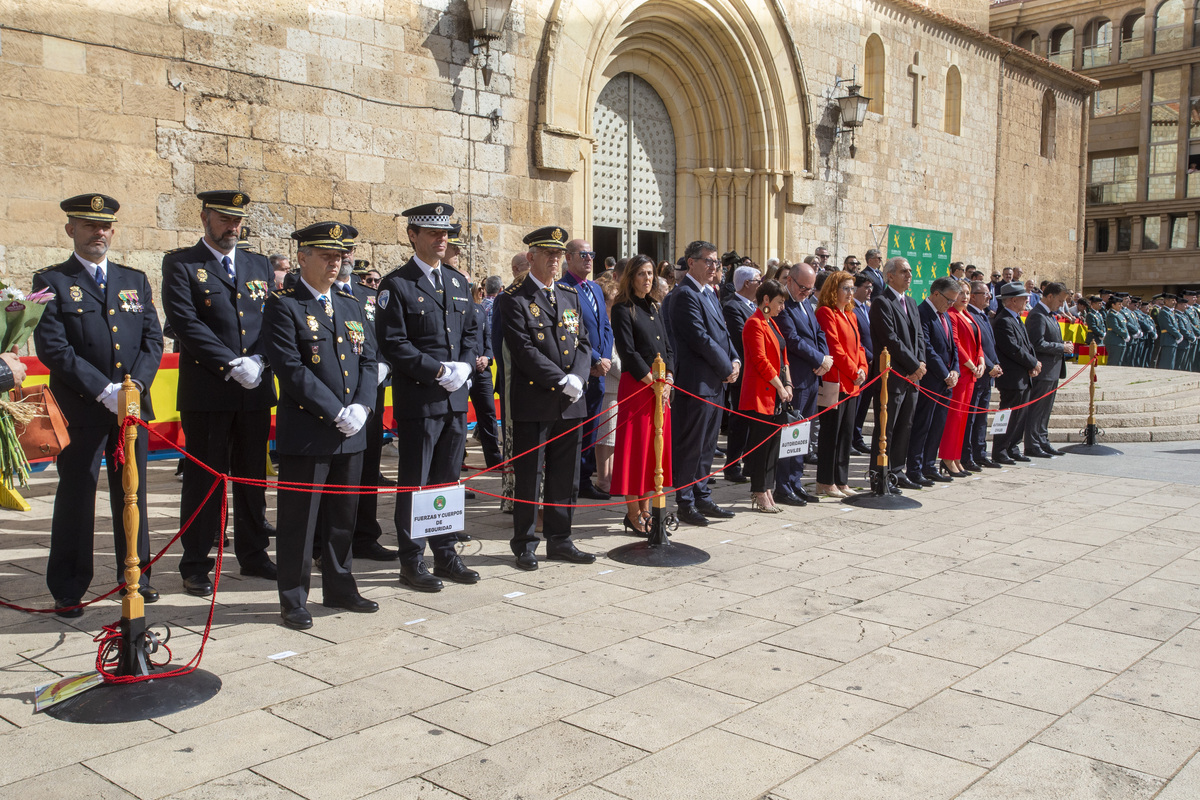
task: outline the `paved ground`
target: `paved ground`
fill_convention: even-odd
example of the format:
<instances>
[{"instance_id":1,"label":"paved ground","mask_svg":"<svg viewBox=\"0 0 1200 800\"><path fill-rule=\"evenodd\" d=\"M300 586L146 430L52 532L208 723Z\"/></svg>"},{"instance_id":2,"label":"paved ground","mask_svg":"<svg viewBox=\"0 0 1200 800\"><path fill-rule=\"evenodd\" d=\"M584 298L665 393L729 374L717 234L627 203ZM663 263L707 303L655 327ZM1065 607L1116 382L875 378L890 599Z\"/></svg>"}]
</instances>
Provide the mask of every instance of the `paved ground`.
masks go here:
<instances>
[{"instance_id":1,"label":"paved ground","mask_svg":"<svg viewBox=\"0 0 1200 800\"><path fill-rule=\"evenodd\" d=\"M383 606L377 615L332 614L314 604L316 626L304 634L281 628L272 585L226 573L218 600L217 624L203 664L225 681L216 699L182 714L121 726L76 726L32 713L32 686L91 666L94 631L118 615L115 602L72 622L0 610L0 797L399 798L443 799L802 798L1196 798L1200 786L1200 495L1195 488L1197 443L1171 443L1159 452L1150 481L1137 460L1070 457L921 492L919 511L883 513L825 503L774 517L748 512L745 487L722 486L718 496L743 511L726 524L680 530L678 537L713 554L703 566L669 571L627 567L603 558L594 566L547 564L533 574L514 570L505 544L511 520L480 501L471 511L466 560L486 576L482 584L422 596L399 588L392 566L356 564L362 588ZM54 473L36 479L30 514L0 513L0 596L11 601L48 605L42 576ZM173 553L155 581L164 599L149 608L151 619L172 622L175 654L187 659L199 642L207 604L181 594ZM178 485L162 461L152 468L151 515L157 544L177 525ZM588 511L579 516L580 546L602 552L625 542L610 512ZM98 558L97 588L113 577L108 553Z\"/></svg>"}]
</instances>

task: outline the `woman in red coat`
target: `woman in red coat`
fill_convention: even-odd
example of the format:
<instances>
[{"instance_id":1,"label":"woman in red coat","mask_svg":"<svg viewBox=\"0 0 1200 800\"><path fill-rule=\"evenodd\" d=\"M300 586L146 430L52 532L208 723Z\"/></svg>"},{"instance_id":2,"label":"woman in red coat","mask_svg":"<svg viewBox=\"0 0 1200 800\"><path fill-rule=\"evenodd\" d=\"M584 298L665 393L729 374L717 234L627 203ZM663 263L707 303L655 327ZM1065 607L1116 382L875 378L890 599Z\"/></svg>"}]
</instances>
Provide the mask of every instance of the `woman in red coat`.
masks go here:
<instances>
[{"instance_id":1,"label":"woman in red coat","mask_svg":"<svg viewBox=\"0 0 1200 800\"><path fill-rule=\"evenodd\" d=\"M782 312L786 298L785 290L776 280L766 280L756 290L757 309L747 321L742 332L745 360L738 410L750 417L747 444L753 450L745 456L744 462L751 476L752 507L764 513L779 513L783 510L773 503L772 488L775 484L775 469L778 457L780 433L777 410L790 401L792 397L785 342L774 318Z\"/></svg>"},{"instance_id":2,"label":"woman in red coat","mask_svg":"<svg viewBox=\"0 0 1200 800\"><path fill-rule=\"evenodd\" d=\"M868 367L853 307L854 279L849 272L839 271L827 276L819 295L816 317L825 335L833 365L822 377L822 388L817 403L826 407L841 404L822 414L818 435L817 493L836 498L848 497L856 493L848 485L849 462L857 408L859 388L865 381ZM829 401L822 404L822 395Z\"/></svg>"},{"instance_id":3,"label":"woman in red coat","mask_svg":"<svg viewBox=\"0 0 1200 800\"><path fill-rule=\"evenodd\" d=\"M939 449L942 466L951 477L969 477L971 473L965 470L961 463L963 441L976 379L981 376L985 368L985 362L980 335L966 308L970 295L970 284L966 281L960 281L960 292L955 303L948 311L948 316L953 326L953 331L960 367L960 377L954 389Z\"/></svg>"}]
</instances>

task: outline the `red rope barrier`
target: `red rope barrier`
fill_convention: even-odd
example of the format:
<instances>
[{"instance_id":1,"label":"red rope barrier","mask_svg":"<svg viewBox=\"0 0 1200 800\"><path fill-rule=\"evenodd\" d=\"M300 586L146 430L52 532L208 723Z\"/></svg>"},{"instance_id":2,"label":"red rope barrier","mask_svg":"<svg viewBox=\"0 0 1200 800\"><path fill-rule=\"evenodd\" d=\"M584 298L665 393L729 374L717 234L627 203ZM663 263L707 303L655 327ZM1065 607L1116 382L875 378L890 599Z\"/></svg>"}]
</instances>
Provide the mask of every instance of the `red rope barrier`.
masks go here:
<instances>
[{"instance_id":1,"label":"red rope barrier","mask_svg":"<svg viewBox=\"0 0 1200 800\"><path fill-rule=\"evenodd\" d=\"M968 403L957 403L952 400L950 404L943 402L942 396L932 392L919 384L898 373L898 377L909 383L936 403L951 410L965 410L971 413L988 413L992 409L976 407ZM1090 365L1083 365L1079 370L1050 391L1025 403L1016 406L997 410L1015 410L1032 405L1053 394L1089 369Z\"/></svg>"}]
</instances>

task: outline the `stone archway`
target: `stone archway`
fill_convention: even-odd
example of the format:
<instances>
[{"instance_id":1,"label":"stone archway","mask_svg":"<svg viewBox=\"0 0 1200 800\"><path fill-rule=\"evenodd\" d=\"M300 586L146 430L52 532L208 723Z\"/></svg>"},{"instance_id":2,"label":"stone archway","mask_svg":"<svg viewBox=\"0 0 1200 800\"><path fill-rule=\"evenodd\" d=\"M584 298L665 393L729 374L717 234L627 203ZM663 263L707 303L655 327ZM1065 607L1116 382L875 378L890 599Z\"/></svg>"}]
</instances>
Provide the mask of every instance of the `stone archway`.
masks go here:
<instances>
[{"instance_id":1,"label":"stone archway","mask_svg":"<svg viewBox=\"0 0 1200 800\"><path fill-rule=\"evenodd\" d=\"M619 0L605 5L585 0L555 0L543 43L538 88L534 155L537 168L573 174L572 229L589 236L593 226L593 113L600 91L617 75L628 71L646 81L663 100L670 114L676 151L676 246L697 238L711 239L722 249L733 248L760 261L781 251L785 242L784 217L788 204L808 204L813 147L812 127L800 60L779 0L697 0L683 4L669 0Z\"/></svg>"}]
</instances>

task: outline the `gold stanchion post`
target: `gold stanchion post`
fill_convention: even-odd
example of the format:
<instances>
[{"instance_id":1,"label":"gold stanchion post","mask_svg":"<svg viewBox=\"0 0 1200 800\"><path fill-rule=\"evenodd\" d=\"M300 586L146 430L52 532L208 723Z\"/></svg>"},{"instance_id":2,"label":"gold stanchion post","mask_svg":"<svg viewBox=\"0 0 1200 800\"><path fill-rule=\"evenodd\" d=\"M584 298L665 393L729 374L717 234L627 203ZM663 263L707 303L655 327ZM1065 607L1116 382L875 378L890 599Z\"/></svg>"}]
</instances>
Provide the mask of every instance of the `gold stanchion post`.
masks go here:
<instances>
[{"instance_id":1,"label":"gold stanchion post","mask_svg":"<svg viewBox=\"0 0 1200 800\"><path fill-rule=\"evenodd\" d=\"M117 675L144 675L149 673L149 665L144 642L146 629L143 598L140 593L141 572L138 551L140 512L138 505L139 473L136 452L138 428L135 424L125 427L124 442L125 462L121 477L124 496L123 518L126 544L125 573L126 589L122 604L122 637ZM127 417L140 418L140 391L127 374L118 396L119 417L122 421Z\"/></svg>"},{"instance_id":2,"label":"gold stanchion post","mask_svg":"<svg viewBox=\"0 0 1200 800\"><path fill-rule=\"evenodd\" d=\"M881 353L880 370L880 409L877 422L878 427L879 449L876 463L883 485L885 493L887 489L888 457L887 452L887 424L888 380L890 372L890 354L885 347Z\"/></svg>"},{"instance_id":3,"label":"gold stanchion post","mask_svg":"<svg viewBox=\"0 0 1200 800\"><path fill-rule=\"evenodd\" d=\"M655 399L653 412L654 448L655 467L654 478L655 496L652 502L652 527L649 539L651 546L660 546L668 543L665 527L663 523L666 501L663 491L664 472L663 465L664 435L664 411L663 400L666 389L665 377L666 373L665 363L660 354L654 360L651 373L654 380L652 387Z\"/></svg>"},{"instance_id":4,"label":"gold stanchion post","mask_svg":"<svg viewBox=\"0 0 1200 800\"><path fill-rule=\"evenodd\" d=\"M879 409L876 420L876 433L879 445L873 471L868 460L868 468L872 491L857 494L842 500L845 504L881 510L903 510L917 508L921 505L917 500L894 493L889 470L889 463L887 434L888 416L888 381L891 370L891 360L889 351L884 347L880 352L879 399Z\"/></svg>"},{"instance_id":5,"label":"gold stanchion post","mask_svg":"<svg viewBox=\"0 0 1200 800\"><path fill-rule=\"evenodd\" d=\"M1099 345L1094 342L1090 344L1089 395L1089 403L1087 421L1082 433L1083 442L1062 448L1064 452L1079 455L1121 455L1122 451L1112 447L1098 443L1098 437L1101 431L1096 423L1095 413L1096 409L1095 398L1097 381L1098 349Z\"/></svg>"}]
</instances>

